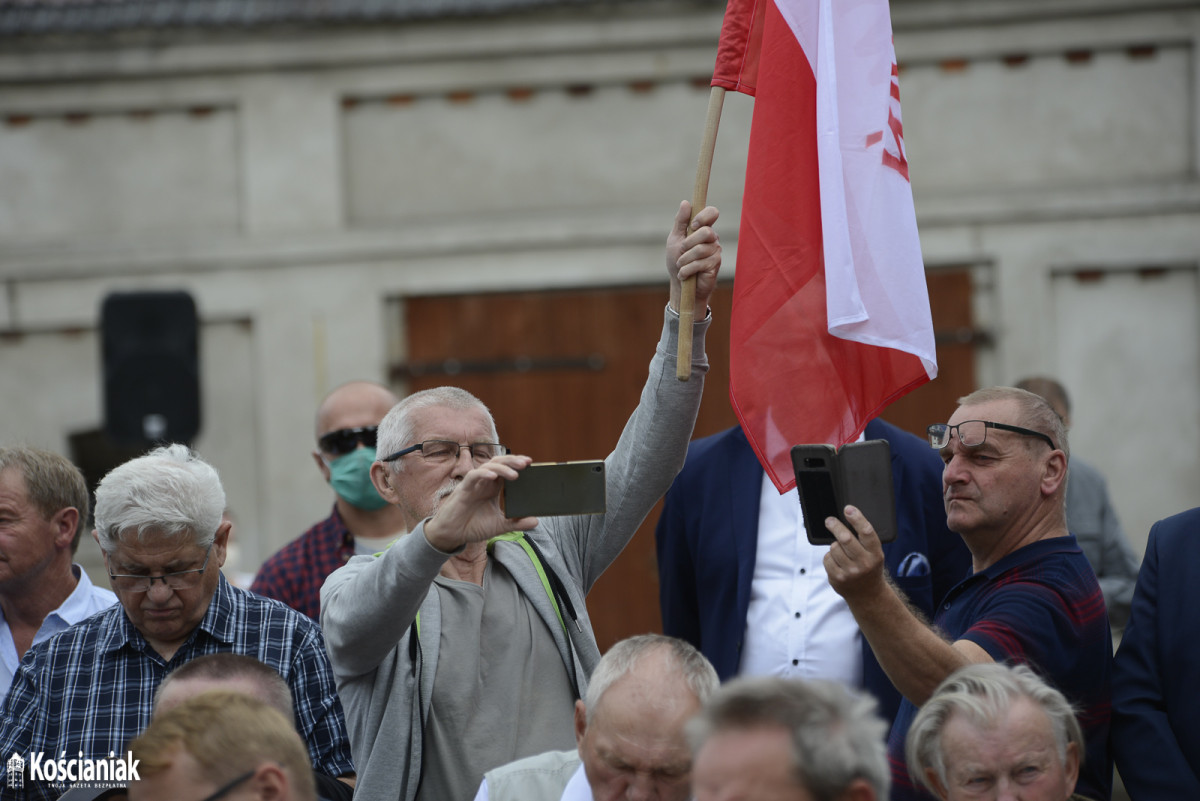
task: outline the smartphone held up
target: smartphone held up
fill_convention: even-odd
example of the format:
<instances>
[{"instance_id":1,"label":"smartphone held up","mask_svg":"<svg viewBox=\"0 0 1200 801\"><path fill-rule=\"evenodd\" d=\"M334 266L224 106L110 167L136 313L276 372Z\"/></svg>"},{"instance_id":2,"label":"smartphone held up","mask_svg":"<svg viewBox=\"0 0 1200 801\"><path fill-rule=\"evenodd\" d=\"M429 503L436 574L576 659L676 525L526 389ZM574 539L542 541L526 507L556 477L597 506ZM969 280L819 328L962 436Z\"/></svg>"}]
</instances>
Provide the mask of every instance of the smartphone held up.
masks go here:
<instances>
[{"instance_id":1,"label":"smartphone held up","mask_svg":"<svg viewBox=\"0 0 1200 801\"><path fill-rule=\"evenodd\" d=\"M511 518L598 514L605 513L606 507L605 464L602 459L585 461L533 463L520 472L517 479L505 482L501 495L501 507L506 517Z\"/></svg>"},{"instance_id":2,"label":"smartphone held up","mask_svg":"<svg viewBox=\"0 0 1200 801\"><path fill-rule=\"evenodd\" d=\"M828 444L809 444L793 446L791 454L808 541L814 544L832 544L835 540L824 524L827 517L835 517L854 530L845 518L844 509L849 504L859 509L874 528L881 542L890 542L896 538L897 530L894 492L889 444L884 440L869 440L845 445L839 450Z\"/></svg>"}]
</instances>

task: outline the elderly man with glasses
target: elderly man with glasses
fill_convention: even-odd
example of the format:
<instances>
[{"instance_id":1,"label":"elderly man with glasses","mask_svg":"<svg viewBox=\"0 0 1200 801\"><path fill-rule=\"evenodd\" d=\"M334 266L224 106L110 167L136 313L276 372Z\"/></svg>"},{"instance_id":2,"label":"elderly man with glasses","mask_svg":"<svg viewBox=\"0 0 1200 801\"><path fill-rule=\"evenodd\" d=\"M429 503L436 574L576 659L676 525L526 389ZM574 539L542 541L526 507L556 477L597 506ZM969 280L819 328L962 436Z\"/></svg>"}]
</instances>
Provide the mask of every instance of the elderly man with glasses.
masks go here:
<instances>
[{"instance_id":1,"label":"elderly man with glasses","mask_svg":"<svg viewBox=\"0 0 1200 801\"><path fill-rule=\"evenodd\" d=\"M225 560L230 524L222 519L226 496L215 470L183 445L170 445L123 464L106 475L96 490L94 538L99 543L118 604L31 648L19 668L0 718L0 754L21 756L27 767L22 776L0 776L0 787L24 786L25 799L55 798L82 776L58 776L66 782L38 781L32 772L34 759L97 760L125 752L126 744L150 722L155 689L171 670L197 656L224 650L252 656L280 672L293 692L296 721L314 764L327 775L351 778L353 771L345 722L319 627L306 617L278 603L230 585L219 570Z\"/></svg>"},{"instance_id":2,"label":"elderly man with glasses","mask_svg":"<svg viewBox=\"0 0 1200 801\"><path fill-rule=\"evenodd\" d=\"M387 387L368 381L353 381L335 388L322 402L316 414L316 449L311 453L318 469L337 497L330 515L267 559L258 571L250 590L278 600L318 621L319 617L320 589L326 578L354 555L377 553L406 530L402 512L382 499L372 484L369 471L376 458L377 425L399 399Z\"/></svg>"},{"instance_id":3,"label":"elderly man with glasses","mask_svg":"<svg viewBox=\"0 0 1200 801\"><path fill-rule=\"evenodd\" d=\"M515 480L532 459L505 451L485 404L462 389L444 387L414 394L397 405L380 424L378 449L384 456L371 470L379 494L403 511L410 532L377 557L356 557L329 577L322 591L321 620L349 723L359 777L356 799L471 799L487 770L529 755L575 747L574 707L600 657L584 601L587 591L624 547L682 466L701 397L708 298L715 286L722 251L713 230L717 209L705 207L690 224L690 204L682 203L666 243L671 292L662 332L639 403L606 464L607 512L588 516L507 519L497 503L504 480ZM695 322L690 330L679 331L680 279L696 275ZM689 382L675 379L678 338L691 338L693 376Z\"/></svg>"},{"instance_id":4,"label":"elderly man with glasses","mask_svg":"<svg viewBox=\"0 0 1200 801\"><path fill-rule=\"evenodd\" d=\"M825 523L836 539L825 559L830 585L843 596L887 674L905 697L888 739L893 778L892 799L927 798L905 769L905 737L918 709L951 672L970 663L1009 662L1029 664L1077 705L1087 745L1076 791L1085 798L1107 801L1111 794L1112 760L1108 742L1111 689L1112 645L1103 598L1096 576L1065 522L1065 496L1069 451L1063 420L1043 398L1020 389L999 387L977 391L963 398L948 423L929 426L929 441L944 459L943 492L949 528L961 536L972 555L972 573L942 599L932 627L912 611L886 575L880 542L869 522L852 506L846 512L854 532L832 517Z\"/></svg>"}]
</instances>

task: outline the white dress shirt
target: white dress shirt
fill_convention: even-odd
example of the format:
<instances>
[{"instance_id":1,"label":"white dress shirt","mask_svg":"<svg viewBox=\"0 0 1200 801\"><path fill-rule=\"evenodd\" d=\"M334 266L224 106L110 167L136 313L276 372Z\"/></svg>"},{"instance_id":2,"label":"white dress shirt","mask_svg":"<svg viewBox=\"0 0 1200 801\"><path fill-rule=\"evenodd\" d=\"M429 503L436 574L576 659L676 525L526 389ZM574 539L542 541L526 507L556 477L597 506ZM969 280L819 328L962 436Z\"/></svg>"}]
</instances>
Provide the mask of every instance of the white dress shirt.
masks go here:
<instances>
[{"instance_id":1,"label":"white dress shirt","mask_svg":"<svg viewBox=\"0 0 1200 801\"><path fill-rule=\"evenodd\" d=\"M780 496L772 482L764 476L760 497L757 549L739 673L749 675L774 675L792 678L823 678L860 688L863 671L861 633L847 603L830 587L822 561L830 546L809 544L796 488Z\"/></svg>"}]
</instances>

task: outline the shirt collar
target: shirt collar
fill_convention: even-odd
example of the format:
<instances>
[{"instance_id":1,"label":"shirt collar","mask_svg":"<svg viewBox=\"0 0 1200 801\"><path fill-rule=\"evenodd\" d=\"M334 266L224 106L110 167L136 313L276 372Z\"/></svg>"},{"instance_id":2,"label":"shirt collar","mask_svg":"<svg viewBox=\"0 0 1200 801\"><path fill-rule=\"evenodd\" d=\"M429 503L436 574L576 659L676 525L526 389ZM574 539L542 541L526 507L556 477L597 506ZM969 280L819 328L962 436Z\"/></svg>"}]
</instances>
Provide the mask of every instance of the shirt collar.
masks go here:
<instances>
[{"instance_id":1,"label":"shirt collar","mask_svg":"<svg viewBox=\"0 0 1200 801\"><path fill-rule=\"evenodd\" d=\"M1073 534L1036 541L1020 548L1005 556L993 564L981 571L973 573L949 590L945 596L944 603L948 603L975 583L994 580L1008 571L1042 559L1053 553L1082 553Z\"/></svg>"},{"instance_id":2,"label":"shirt collar","mask_svg":"<svg viewBox=\"0 0 1200 801\"><path fill-rule=\"evenodd\" d=\"M1016 567L1045 558L1048 554L1063 552L1073 552L1082 553L1073 534L1069 534L1065 536L1039 540L1024 546L1008 554L987 568L973 575L981 575L990 580Z\"/></svg>"}]
</instances>

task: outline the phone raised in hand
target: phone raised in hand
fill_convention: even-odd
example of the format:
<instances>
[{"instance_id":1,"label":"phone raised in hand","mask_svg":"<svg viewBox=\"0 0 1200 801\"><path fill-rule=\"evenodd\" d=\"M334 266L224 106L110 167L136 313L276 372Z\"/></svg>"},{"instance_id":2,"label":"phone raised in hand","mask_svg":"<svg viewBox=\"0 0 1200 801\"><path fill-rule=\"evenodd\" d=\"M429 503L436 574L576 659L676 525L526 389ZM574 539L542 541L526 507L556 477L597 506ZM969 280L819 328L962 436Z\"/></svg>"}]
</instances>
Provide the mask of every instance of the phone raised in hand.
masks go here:
<instances>
[{"instance_id":1,"label":"phone raised in hand","mask_svg":"<svg viewBox=\"0 0 1200 801\"><path fill-rule=\"evenodd\" d=\"M845 445L839 450L828 444L795 445L791 454L808 541L814 544L832 544L835 540L824 524L828 517L835 517L854 530L846 520L843 511L846 505L856 506L873 526L881 542L890 542L896 538L897 530L894 491L891 468L890 448L885 440L869 440Z\"/></svg>"},{"instance_id":2,"label":"phone raised in hand","mask_svg":"<svg viewBox=\"0 0 1200 801\"><path fill-rule=\"evenodd\" d=\"M585 461L533 463L520 472L517 479L505 482L501 496L501 507L506 517L510 518L597 514L605 513L606 507L605 464L602 459Z\"/></svg>"}]
</instances>

